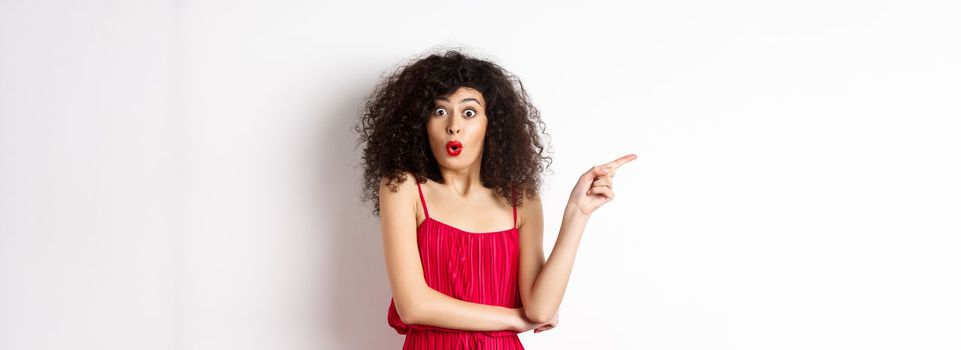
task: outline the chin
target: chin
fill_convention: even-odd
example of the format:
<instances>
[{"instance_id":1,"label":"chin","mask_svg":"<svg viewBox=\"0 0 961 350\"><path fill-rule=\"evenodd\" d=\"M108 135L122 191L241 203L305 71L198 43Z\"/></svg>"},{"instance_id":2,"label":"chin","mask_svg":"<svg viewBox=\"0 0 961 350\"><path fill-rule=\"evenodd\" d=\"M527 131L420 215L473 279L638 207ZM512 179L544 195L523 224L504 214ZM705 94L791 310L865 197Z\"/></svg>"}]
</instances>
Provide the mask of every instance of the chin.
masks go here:
<instances>
[{"instance_id":1,"label":"chin","mask_svg":"<svg viewBox=\"0 0 961 350\"><path fill-rule=\"evenodd\" d=\"M451 157L445 153L444 156L446 159L437 163L443 168L454 170L462 170L470 168L472 164L479 161L479 158L475 157L473 158L463 157L466 155L462 154L455 157Z\"/></svg>"}]
</instances>

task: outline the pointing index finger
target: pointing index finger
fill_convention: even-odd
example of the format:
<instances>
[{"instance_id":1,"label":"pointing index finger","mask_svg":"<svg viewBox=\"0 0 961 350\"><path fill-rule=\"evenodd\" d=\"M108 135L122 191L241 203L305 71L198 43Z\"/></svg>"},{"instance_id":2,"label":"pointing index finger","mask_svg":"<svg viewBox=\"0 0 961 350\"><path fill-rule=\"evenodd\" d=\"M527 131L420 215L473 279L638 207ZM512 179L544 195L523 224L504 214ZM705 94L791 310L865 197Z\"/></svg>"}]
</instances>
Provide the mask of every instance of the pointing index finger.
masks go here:
<instances>
[{"instance_id":1,"label":"pointing index finger","mask_svg":"<svg viewBox=\"0 0 961 350\"><path fill-rule=\"evenodd\" d=\"M612 171L629 162L637 158L636 154L628 154L604 165Z\"/></svg>"}]
</instances>

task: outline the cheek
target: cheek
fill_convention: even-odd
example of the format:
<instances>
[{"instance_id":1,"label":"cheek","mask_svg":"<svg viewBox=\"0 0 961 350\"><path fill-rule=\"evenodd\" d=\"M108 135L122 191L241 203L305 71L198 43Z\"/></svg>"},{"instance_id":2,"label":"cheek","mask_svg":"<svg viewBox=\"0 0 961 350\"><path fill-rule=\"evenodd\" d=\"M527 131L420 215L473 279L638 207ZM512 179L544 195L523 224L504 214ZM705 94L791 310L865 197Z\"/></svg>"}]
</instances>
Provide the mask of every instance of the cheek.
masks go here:
<instances>
[{"instance_id":1,"label":"cheek","mask_svg":"<svg viewBox=\"0 0 961 350\"><path fill-rule=\"evenodd\" d=\"M472 130L472 137L477 144L483 144L486 134L487 130L487 126L486 122L484 123L480 123L475 126L474 130Z\"/></svg>"},{"instance_id":2,"label":"cheek","mask_svg":"<svg viewBox=\"0 0 961 350\"><path fill-rule=\"evenodd\" d=\"M440 123L436 123L428 122L426 127L427 133L428 138L432 144L436 142L439 142L445 138L445 132L443 127Z\"/></svg>"}]
</instances>

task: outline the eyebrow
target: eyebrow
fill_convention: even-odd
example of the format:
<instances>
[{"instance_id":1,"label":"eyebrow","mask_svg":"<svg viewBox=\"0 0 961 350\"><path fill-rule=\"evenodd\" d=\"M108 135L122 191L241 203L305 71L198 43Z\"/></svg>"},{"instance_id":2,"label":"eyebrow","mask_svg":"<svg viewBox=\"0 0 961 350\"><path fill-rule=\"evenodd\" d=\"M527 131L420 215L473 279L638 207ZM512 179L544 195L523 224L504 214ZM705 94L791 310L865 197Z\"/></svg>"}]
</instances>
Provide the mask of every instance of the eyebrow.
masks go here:
<instances>
[{"instance_id":1,"label":"eyebrow","mask_svg":"<svg viewBox=\"0 0 961 350\"><path fill-rule=\"evenodd\" d=\"M479 104L480 104L480 101L478 99L470 97L463 99L460 103L468 102L469 101L473 101ZM448 98L444 97L440 97L436 98L445 101L449 101Z\"/></svg>"}]
</instances>

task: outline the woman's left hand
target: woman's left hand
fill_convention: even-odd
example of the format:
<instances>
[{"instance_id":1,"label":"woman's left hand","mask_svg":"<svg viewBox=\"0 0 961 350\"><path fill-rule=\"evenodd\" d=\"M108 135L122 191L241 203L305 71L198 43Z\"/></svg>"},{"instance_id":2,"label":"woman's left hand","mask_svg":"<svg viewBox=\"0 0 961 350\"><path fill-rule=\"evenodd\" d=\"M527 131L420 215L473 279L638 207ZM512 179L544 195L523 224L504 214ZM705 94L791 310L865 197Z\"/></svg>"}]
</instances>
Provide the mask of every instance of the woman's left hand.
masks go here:
<instances>
[{"instance_id":1,"label":"woman's left hand","mask_svg":"<svg viewBox=\"0 0 961 350\"><path fill-rule=\"evenodd\" d=\"M614 199L613 186L613 178L618 168L623 165L637 158L635 154L628 154L608 163L593 167L581 176L572 191L570 197L568 205L588 216L595 210L602 205Z\"/></svg>"}]
</instances>

